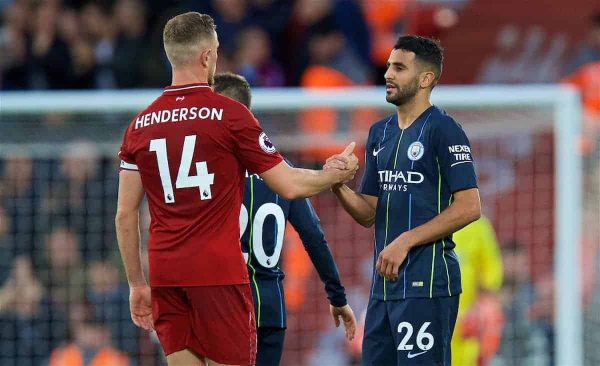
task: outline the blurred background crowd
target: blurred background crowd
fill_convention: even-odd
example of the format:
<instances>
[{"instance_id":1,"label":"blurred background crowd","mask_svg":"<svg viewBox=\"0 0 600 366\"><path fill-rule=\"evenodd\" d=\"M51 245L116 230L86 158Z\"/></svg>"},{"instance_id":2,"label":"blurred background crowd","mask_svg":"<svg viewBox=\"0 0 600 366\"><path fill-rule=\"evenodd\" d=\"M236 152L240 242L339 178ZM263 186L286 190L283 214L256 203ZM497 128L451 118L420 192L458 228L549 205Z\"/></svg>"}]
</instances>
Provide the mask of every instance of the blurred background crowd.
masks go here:
<instances>
[{"instance_id":1,"label":"blurred background crowd","mask_svg":"<svg viewBox=\"0 0 600 366\"><path fill-rule=\"evenodd\" d=\"M383 82L382 73L390 48L399 33L416 34L450 40L450 44L443 43L455 53L466 55L465 45L457 44L448 36L476 21L484 6L476 6L474 15L472 3L483 3L487 1L449 0L234 0L173 1L158 0L1 0L0 5L2 20L0 34L0 49L3 55L0 65L0 86L5 90L142 88L147 87L161 87L170 83L168 62L162 51L162 27L172 15L188 10L210 13L216 21L220 40L219 68L243 74L253 86L363 85ZM580 27L553 35L533 23L527 28L506 22L493 40L487 39L481 47L497 48L468 81L491 82L553 82L573 72L582 65L598 59L600 46L600 17L585 6L572 17L589 21L591 30L586 40ZM466 41L477 35L460 31L457 35ZM569 37L574 30L579 39ZM452 84L456 80L442 80Z\"/></svg>"},{"instance_id":2,"label":"blurred background crowd","mask_svg":"<svg viewBox=\"0 0 600 366\"><path fill-rule=\"evenodd\" d=\"M218 70L242 73L253 87L334 87L382 84L387 56L398 34L408 33L440 38L447 53L441 84L490 84L569 83L580 89L585 113L581 150L588 174L585 184L591 199L585 202L583 254L584 300L586 319L586 362L600 365L600 298L597 249L600 245L600 151L600 8L595 1L579 0L550 7L542 0L306 0L0 0L0 91L159 88L170 83L169 65L162 49L162 27L171 16L189 10L211 14L216 21L220 44ZM130 320L127 289L117 249L114 230L118 168L115 152L108 154L97 142L117 143L131 116L109 112L84 115L47 114L21 121L8 114L0 113L0 144L23 142L22 148L0 153L0 365L161 365L163 360L155 337L139 331ZM551 132L537 131L515 138L472 138L486 217L457 238L465 291L457 328L456 365L554 365L554 343L553 222L553 152ZM296 234L288 232L283 257L289 326L283 365L356 365L360 359L360 337L350 345L328 321L326 297ZM313 199L348 292L350 303L359 317L366 307L372 271L371 231L355 226L329 193ZM388 111L357 110L347 115L324 108L288 114L256 114L267 130L289 138L345 132L364 137L370 124ZM284 154L300 166L318 166L323 158L340 147L333 142L301 149L277 145ZM462 123L505 117L505 111L456 113ZM145 232L150 220L144 207L141 233ZM60 155L45 147L38 142L61 146ZM532 121L515 110L508 118ZM539 112L535 118L550 119L550 113Z\"/></svg>"},{"instance_id":3,"label":"blurred background crowd","mask_svg":"<svg viewBox=\"0 0 600 366\"><path fill-rule=\"evenodd\" d=\"M417 4L413 1L291 0L232 0L178 1L110 0L38 1L17 0L0 2L3 23L0 42L4 55L1 67L3 89L85 89L161 87L170 83L168 63L162 52L162 27L170 17L185 10L192 10L212 14L217 24L221 47L219 58L220 68L241 73L255 86L295 86L316 82L327 75L311 75L310 65L329 66L340 74L337 82L362 85L382 80L375 72L386 63L390 45L401 31L406 31L437 35L456 22L456 13L464 1L453 1L441 10L427 7L426 11L410 11Z\"/></svg>"}]
</instances>

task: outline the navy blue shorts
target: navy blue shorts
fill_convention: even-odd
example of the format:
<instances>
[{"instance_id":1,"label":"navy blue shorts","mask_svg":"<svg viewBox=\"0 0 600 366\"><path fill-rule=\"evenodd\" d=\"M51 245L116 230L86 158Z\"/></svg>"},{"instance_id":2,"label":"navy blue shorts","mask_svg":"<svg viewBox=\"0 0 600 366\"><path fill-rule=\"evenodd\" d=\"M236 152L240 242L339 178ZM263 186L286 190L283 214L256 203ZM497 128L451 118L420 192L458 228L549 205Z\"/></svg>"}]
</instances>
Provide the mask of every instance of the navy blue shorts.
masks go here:
<instances>
[{"instance_id":1,"label":"navy blue shorts","mask_svg":"<svg viewBox=\"0 0 600 366\"><path fill-rule=\"evenodd\" d=\"M450 344L458 313L459 296L435 298L411 298L402 300L386 301L371 299L368 306L365 323L365 331L362 349L362 366L429 365L451 366L451 355Z\"/></svg>"},{"instance_id":2,"label":"navy blue shorts","mask_svg":"<svg viewBox=\"0 0 600 366\"><path fill-rule=\"evenodd\" d=\"M256 361L256 366L279 366L281 359L283 350L285 333L285 328L259 327L258 332L257 352Z\"/></svg>"}]
</instances>

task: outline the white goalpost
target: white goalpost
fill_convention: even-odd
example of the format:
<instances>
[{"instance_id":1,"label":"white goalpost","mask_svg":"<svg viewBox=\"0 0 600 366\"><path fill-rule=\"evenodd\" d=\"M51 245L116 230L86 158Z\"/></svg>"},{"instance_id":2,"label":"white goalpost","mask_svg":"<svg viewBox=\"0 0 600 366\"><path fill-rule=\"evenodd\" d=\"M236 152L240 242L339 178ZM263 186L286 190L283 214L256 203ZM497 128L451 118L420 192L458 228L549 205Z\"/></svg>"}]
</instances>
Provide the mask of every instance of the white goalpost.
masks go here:
<instances>
[{"instance_id":1,"label":"white goalpost","mask_svg":"<svg viewBox=\"0 0 600 366\"><path fill-rule=\"evenodd\" d=\"M520 86L437 86L432 95L433 103L449 111L463 126L471 138L480 139L506 137L506 144L510 147L511 137L523 132L547 130L553 135L554 148L553 223L553 242L548 242L548 251L553 250L554 263L549 266L553 269L554 287L554 347L557 365L584 365L582 283L581 262L583 169L577 143L581 132L582 114L578 92L568 87L553 85L524 85ZM0 92L0 159L15 151L29 151L32 156L59 156L64 145L38 135L28 140L25 125L42 115L61 114L69 115L74 122L73 131L77 129L76 122L85 120L85 114L104 115L118 115L131 117L161 94L161 90L117 91ZM253 89L253 110L257 115L282 113L289 115L308 108L325 107L344 112L359 107L367 107L392 113L394 107L386 103L383 88L357 88L310 91L293 88ZM278 149L294 151L305 142L301 136L280 132ZM103 152L115 151L121 141L107 139L97 142ZM351 136L342 130L334 135L341 139L357 138L357 142L363 143L367 136ZM1 136L24 135L20 141L8 140ZM515 185L519 185L519 176L515 176ZM283 119L278 124L292 123ZM123 120L123 130L127 120Z\"/></svg>"}]
</instances>

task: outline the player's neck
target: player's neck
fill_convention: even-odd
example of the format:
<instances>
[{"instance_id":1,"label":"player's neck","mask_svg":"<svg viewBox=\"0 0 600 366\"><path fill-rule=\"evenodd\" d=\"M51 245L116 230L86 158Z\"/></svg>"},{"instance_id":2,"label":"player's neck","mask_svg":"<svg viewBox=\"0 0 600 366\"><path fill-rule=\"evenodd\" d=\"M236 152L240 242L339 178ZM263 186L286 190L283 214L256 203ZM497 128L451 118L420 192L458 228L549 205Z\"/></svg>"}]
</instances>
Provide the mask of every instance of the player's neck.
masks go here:
<instances>
[{"instance_id":1,"label":"player's neck","mask_svg":"<svg viewBox=\"0 0 600 366\"><path fill-rule=\"evenodd\" d=\"M181 68L173 69L171 86L182 85L200 83L208 83L208 77L206 71L189 67L191 68Z\"/></svg>"},{"instance_id":2,"label":"player's neck","mask_svg":"<svg viewBox=\"0 0 600 366\"><path fill-rule=\"evenodd\" d=\"M410 101L404 104L396 107L397 111L398 124L399 128L404 129L408 128L424 111L428 109L431 105L429 98L421 98L415 97Z\"/></svg>"}]
</instances>

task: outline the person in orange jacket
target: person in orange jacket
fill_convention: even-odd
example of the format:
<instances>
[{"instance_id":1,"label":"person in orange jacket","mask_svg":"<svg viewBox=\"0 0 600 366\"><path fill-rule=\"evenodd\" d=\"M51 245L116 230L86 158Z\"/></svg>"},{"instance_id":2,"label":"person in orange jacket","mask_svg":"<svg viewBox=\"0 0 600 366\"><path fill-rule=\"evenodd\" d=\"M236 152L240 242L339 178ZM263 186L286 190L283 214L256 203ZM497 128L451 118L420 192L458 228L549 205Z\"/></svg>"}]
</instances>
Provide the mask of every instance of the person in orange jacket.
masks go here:
<instances>
[{"instance_id":1,"label":"person in orange jacket","mask_svg":"<svg viewBox=\"0 0 600 366\"><path fill-rule=\"evenodd\" d=\"M89 306L83 305L77 305L74 309L71 314L73 341L63 346L56 348L51 354L49 359L48 366L130 366L129 357L111 346L111 334L109 328L95 319Z\"/></svg>"}]
</instances>

